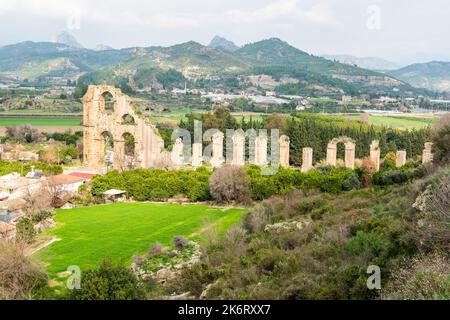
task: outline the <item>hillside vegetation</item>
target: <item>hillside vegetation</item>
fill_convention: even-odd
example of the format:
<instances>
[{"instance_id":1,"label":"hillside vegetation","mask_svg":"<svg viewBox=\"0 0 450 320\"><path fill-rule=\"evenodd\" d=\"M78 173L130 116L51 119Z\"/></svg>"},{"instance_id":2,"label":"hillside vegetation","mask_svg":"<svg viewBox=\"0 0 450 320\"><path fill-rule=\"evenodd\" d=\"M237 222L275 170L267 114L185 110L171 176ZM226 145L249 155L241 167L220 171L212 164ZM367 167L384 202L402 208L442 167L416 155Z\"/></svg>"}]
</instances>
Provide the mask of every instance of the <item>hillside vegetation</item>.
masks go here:
<instances>
[{"instance_id":1,"label":"hillside vegetation","mask_svg":"<svg viewBox=\"0 0 450 320\"><path fill-rule=\"evenodd\" d=\"M99 51L72 47L62 44L25 42L0 48L0 77L7 79L29 80L34 83L45 83L64 79L73 80L81 77L80 81L84 83L106 83L120 86L124 84L134 90L141 88L167 88L180 87L186 80L191 87L210 88L220 88L230 91L244 90L252 87L275 90L281 93L294 94L335 95L364 93L383 94L392 94L395 87L397 94L408 95L425 93L403 82L383 74L311 55L294 47L279 39L273 38L249 44L232 52L203 45L192 41L168 47L133 48L117 50L112 49ZM142 77L143 70L150 70L154 73L177 72L183 76L172 82L165 82L152 75ZM267 87L263 82L259 83L254 76L266 76L273 77L271 87ZM270 66L279 68L263 69Z\"/></svg>"}]
</instances>

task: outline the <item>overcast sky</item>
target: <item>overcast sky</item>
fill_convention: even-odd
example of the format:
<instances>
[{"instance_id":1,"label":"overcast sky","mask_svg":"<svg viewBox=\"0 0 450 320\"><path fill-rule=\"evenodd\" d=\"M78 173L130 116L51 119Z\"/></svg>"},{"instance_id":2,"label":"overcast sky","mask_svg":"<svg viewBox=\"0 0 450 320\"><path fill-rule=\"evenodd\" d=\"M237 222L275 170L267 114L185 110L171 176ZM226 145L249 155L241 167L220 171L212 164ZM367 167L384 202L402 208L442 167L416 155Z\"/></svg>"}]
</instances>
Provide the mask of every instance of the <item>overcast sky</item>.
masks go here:
<instances>
[{"instance_id":1,"label":"overcast sky","mask_svg":"<svg viewBox=\"0 0 450 320\"><path fill-rule=\"evenodd\" d=\"M315 54L350 54L358 56L375 56L404 64L434 60L450 60L450 1L445 0L239 0L28 0L0 0L0 46L27 40L38 41L49 41L57 34L65 30L71 32L85 47L94 47L100 43L118 48L136 46L161 45L165 46L192 40L207 44L214 35L218 34L240 45L272 37L278 37L305 51Z\"/></svg>"}]
</instances>

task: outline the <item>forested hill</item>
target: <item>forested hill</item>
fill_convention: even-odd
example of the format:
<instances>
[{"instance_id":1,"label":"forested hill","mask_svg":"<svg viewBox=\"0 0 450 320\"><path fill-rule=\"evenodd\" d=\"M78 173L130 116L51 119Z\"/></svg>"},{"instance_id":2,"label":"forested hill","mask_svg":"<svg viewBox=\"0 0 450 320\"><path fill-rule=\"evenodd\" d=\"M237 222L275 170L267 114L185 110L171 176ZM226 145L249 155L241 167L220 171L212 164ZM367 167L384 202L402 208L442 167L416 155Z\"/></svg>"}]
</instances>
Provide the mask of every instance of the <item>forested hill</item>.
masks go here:
<instances>
[{"instance_id":1,"label":"forested hill","mask_svg":"<svg viewBox=\"0 0 450 320\"><path fill-rule=\"evenodd\" d=\"M446 91L450 91L450 62L434 61L427 63L415 64L393 71L389 72L390 75L408 82L416 87L423 88L440 92Z\"/></svg>"},{"instance_id":2,"label":"forested hill","mask_svg":"<svg viewBox=\"0 0 450 320\"><path fill-rule=\"evenodd\" d=\"M0 48L0 78L12 81L48 82L65 80L75 80L81 77L81 82L106 83L116 85L126 82L132 90L147 88L174 88L186 82L192 87L219 88L229 91L240 91L252 88L256 90L275 90L281 93L307 95L354 94L417 95L424 92L390 76L308 54L277 38L273 38L249 44L232 52L219 47L215 48L192 41L168 47L160 47L96 50L74 47L65 44L42 42L25 42ZM169 72L173 81L160 81L161 74Z\"/></svg>"}]
</instances>

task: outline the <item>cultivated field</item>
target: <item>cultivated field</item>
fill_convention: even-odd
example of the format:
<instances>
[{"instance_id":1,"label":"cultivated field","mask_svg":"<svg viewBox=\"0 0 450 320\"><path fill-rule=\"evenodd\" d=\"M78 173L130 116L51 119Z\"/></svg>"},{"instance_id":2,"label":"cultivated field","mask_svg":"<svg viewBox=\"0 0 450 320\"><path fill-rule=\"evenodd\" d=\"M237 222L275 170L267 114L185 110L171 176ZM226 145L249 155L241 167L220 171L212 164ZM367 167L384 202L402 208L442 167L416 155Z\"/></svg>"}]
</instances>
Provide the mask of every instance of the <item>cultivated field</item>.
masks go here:
<instances>
[{"instance_id":1,"label":"cultivated field","mask_svg":"<svg viewBox=\"0 0 450 320\"><path fill-rule=\"evenodd\" d=\"M56 118L17 118L0 118L0 136L5 135L7 125L8 126L19 126L23 124L29 124L36 128L42 132L64 132L70 129L70 130L75 131L82 130L81 119L71 118L72 119Z\"/></svg>"},{"instance_id":2,"label":"cultivated field","mask_svg":"<svg viewBox=\"0 0 450 320\"><path fill-rule=\"evenodd\" d=\"M369 118L371 118L371 124L378 126L382 126L391 127L399 129L407 129L420 128L428 126L432 124L437 118L430 116L403 116L405 115L399 116L395 116L373 115ZM360 115L353 115L349 116L345 116L345 118L358 121L360 120Z\"/></svg>"},{"instance_id":3,"label":"cultivated field","mask_svg":"<svg viewBox=\"0 0 450 320\"><path fill-rule=\"evenodd\" d=\"M0 126L15 126L23 124L29 124L36 127L47 126L56 126L60 127L65 126L80 126L81 119L75 119L53 118L0 118Z\"/></svg>"},{"instance_id":4,"label":"cultivated field","mask_svg":"<svg viewBox=\"0 0 450 320\"><path fill-rule=\"evenodd\" d=\"M95 206L68 210L58 210L55 219L57 227L49 230L42 236L48 238L54 237L62 240L55 242L38 253L39 257L46 263L47 270L52 277L66 270L69 265L77 265L82 269L98 266L101 261L109 256L114 262L121 261L130 264L132 255L136 253L142 254L148 250L151 244L158 242L169 247L174 236L181 235L187 238L203 242L211 229L216 230L218 234L222 234L233 225L239 222L246 211L245 209L233 209L223 210L202 205L186 205L143 203L118 203L116 204Z\"/></svg>"}]
</instances>

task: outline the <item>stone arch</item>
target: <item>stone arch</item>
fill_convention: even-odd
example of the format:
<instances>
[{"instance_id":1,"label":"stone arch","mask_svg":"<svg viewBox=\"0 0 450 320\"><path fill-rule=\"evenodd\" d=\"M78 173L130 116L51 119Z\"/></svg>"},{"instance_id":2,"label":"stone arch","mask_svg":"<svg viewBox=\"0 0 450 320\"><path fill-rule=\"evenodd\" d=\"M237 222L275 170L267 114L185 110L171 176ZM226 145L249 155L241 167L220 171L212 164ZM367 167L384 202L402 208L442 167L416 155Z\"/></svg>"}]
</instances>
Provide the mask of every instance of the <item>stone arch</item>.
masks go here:
<instances>
[{"instance_id":1,"label":"stone arch","mask_svg":"<svg viewBox=\"0 0 450 320\"><path fill-rule=\"evenodd\" d=\"M124 125L135 125L136 123L136 121L134 117L128 113L121 115L122 122L121 120L121 124Z\"/></svg>"},{"instance_id":2,"label":"stone arch","mask_svg":"<svg viewBox=\"0 0 450 320\"><path fill-rule=\"evenodd\" d=\"M127 132L133 135L135 140L135 168L161 168L165 166L165 162L167 152L164 148L164 142L155 126L146 122L144 118L137 112L135 106L133 106L130 98L122 93L119 89L110 86L102 85L90 85L83 99L83 163L86 167L98 169L104 168L104 141L102 133L106 131L110 132L114 139L114 168L119 170L124 168L125 148L125 141L123 134ZM114 106L114 110L105 111L105 97L110 95L113 97Z\"/></svg>"},{"instance_id":3,"label":"stone arch","mask_svg":"<svg viewBox=\"0 0 450 320\"><path fill-rule=\"evenodd\" d=\"M99 97L99 111L102 112L106 112L104 113L110 114L114 113L116 104L116 98L114 94L109 91L104 91Z\"/></svg>"},{"instance_id":4,"label":"stone arch","mask_svg":"<svg viewBox=\"0 0 450 320\"><path fill-rule=\"evenodd\" d=\"M348 168L354 169L355 163L355 142L353 139L346 137L341 137L332 139L327 146L327 158L326 160L328 165L332 166L336 166L337 150L337 146L339 143L343 143L345 147L345 167Z\"/></svg>"}]
</instances>

